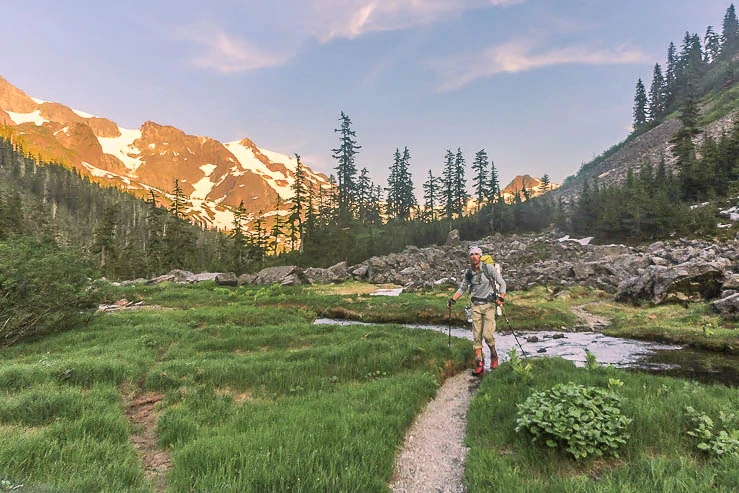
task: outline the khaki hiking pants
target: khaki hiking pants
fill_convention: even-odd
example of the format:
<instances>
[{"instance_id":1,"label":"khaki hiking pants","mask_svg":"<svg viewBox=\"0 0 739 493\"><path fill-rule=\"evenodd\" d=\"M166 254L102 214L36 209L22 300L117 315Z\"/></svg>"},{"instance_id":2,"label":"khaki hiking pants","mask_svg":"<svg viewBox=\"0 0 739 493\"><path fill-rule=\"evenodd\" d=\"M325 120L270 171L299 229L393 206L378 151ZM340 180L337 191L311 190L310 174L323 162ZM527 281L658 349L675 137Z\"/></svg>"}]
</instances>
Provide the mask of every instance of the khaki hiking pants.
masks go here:
<instances>
[{"instance_id":1,"label":"khaki hiking pants","mask_svg":"<svg viewBox=\"0 0 739 493\"><path fill-rule=\"evenodd\" d=\"M496 303L490 303L478 304L472 303L471 308L473 335L473 349L482 349L482 343L483 337L489 348L495 347L495 342L494 333L496 329L496 323L495 319L496 311Z\"/></svg>"}]
</instances>

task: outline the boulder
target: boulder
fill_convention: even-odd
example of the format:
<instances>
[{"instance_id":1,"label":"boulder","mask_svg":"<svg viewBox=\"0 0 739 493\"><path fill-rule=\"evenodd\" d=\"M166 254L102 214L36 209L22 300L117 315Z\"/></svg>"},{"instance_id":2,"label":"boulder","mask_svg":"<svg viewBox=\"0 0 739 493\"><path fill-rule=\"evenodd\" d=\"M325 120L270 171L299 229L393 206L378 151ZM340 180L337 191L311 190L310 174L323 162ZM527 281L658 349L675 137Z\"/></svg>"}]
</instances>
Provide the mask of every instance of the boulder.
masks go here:
<instances>
[{"instance_id":1,"label":"boulder","mask_svg":"<svg viewBox=\"0 0 739 493\"><path fill-rule=\"evenodd\" d=\"M263 285L276 284L278 283L282 285L297 285L302 284L305 280L302 272L297 266L277 266L266 268L258 272L251 284Z\"/></svg>"},{"instance_id":2,"label":"boulder","mask_svg":"<svg viewBox=\"0 0 739 493\"><path fill-rule=\"evenodd\" d=\"M238 279L235 273L230 272L228 273L220 273L215 276L215 281L217 285L224 286L239 286Z\"/></svg>"},{"instance_id":3,"label":"boulder","mask_svg":"<svg viewBox=\"0 0 739 493\"><path fill-rule=\"evenodd\" d=\"M725 275L725 266L714 262L692 261L669 267L657 266L650 266L639 275L624 281L619 285L615 300L625 302L638 303L644 299L656 304L672 301L681 302L707 300L715 298L720 294Z\"/></svg>"}]
</instances>

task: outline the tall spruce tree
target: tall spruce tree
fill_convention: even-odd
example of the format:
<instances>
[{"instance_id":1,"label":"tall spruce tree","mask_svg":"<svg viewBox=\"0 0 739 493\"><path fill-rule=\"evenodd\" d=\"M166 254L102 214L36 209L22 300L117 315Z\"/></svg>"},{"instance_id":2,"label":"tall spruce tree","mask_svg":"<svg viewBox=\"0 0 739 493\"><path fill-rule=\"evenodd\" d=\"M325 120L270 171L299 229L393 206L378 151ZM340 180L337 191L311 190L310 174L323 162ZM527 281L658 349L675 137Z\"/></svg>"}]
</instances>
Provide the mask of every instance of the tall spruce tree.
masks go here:
<instances>
[{"instance_id":1,"label":"tall spruce tree","mask_svg":"<svg viewBox=\"0 0 739 493\"><path fill-rule=\"evenodd\" d=\"M371 214L373 197L373 189L374 185L369 175L368 167L363 167L361 171L357 184L357 195L358 219L363 223L369 223Z\"/></svg>"},{"instance_id":2,"label":"tall spruce tree","mask_svg":"<svg viewBox=\"0 0 739 493\"><path fill-rule=\"evenodd\" d=\"M437 210L442 199L441 181L441 177L435 177L429 169L428 172L428 180L422 185L424 202L423 213L423 219L427 222L432 222L438 220Z\"/></svg>"},{"instance_id":3,"label":"tall spruce tree","mask_svg":"<svg viewBox=\"0 0 739 493\"><path fill-rule=\"evenodd\" d=\"M465 159L460 148L459 147L454 158L454 183L453 187L454 191L454 202L455 212L461 217L470 196L467 190L467 184L465 176Z\"/></svg>"},{"instance_id":4,"label":"tall spruce tree","mask_svg":"<svg viewBox=\"0 0 739 493\"><path fill-rule=\"evenodd\" d=\"M647 98L645 88L640 77L637 82L634 100L633 115L634 119L633 123L634 131L637 131L644 126L647 121Z\"/></svg>"},{"instance_id":5,"label":"tall spruce tree","mask_svg":"<svg viewBox=\"0 0 739 493\"><path fill-rule=\"evenodd\" d=\"M708 25L704 38L704 61L708 64L712 63L718 59L721 49L721 37L713 30L713 26Z\"/></svg>"},{"instance_id":6,"label":"tall spruce tree","mask_svg":"<svg viewBox=\"0 0 739 493\"><path fill-rule=\"evenodd\" d=\"M455 176L454 155L451 150L447 150L445 156L445 160L442 177L442 187L443 199L444 213L447 219L451 220L455 212Z\"/></svg>"},{"instance_id":7,"label":"tall spruce tree","mask_svg":"<svg viewBox=\"0 0 739 493\"><path fill-rule=\"evenodd\" d=\"M355 162L355 157L361 147L357 144L356 133L351 127L352 123L349 117L342 110L339 119L340 127L334 130L336 132L340 134L338 147L332 150L332 157L338 161L336 168L338 182L337 187L337 198L338 204L337 219L340 225L346 225L353 217L353 203L355 198L356 188L355 177L357 173L357 168Z\"/></svg>"},{"instance_id":8,"label":"tall spruce tree","mask_svg":"<svg viewBox=\"0 0 739 493\"><path fill-rule=\"evenodd\" d=\"M665 104L665 109L669 109L675 101L676 93L676 83L677 57L676 48L673 42L670 42L668 49L665 78L665 87L666 91Z\"/></svg>"},{"instance_id":9,"label":"tall spruce tree","mask_svg":"<svg viewBox=\"0 0 739 493\"><path fill-rule=\"evenodd\" d=\"M733 2L728 8L724 16L722 30L722 37L721 54L723 58L730 59L739 49L739 24Z\"/></svg>"},{"instance_id":10,"label":"tall spruce tree","mask_svg":"<svg viewBox=\"0 0 739 493\"><path fill-rule=\"evenodd\" d=\"M493 160L491 158L490 163L490 175L489 182L486 189L487 195L486 199L489 204L494 204L497 200L500 195L501 190L498 175L498 173Z\"/></svg>"},{"instance_id":11,"label":"tall spruce tree","mask_svg":"<svg viewBox=\"0 0 739 493\"><path fill-rule=\"evenodd\" d=\"M477 204L476 208L479 211L483 203L489 195L488 190L489 183L488 170L489 165L487 153L486 153L485 149L480 149L475 155L471 168L473 171L473 185L475 197Z\"/></svg>"},{"instance_id":12,"label":"tall spruce tree","mask_svg":"<svg viewBox=\"0 0 739 493\"><path fill-rule=\"evenodd\" d=\"M386 216L391 219L397 219L399 212L399 189L401 158L399 148L396 149L393 155L393 162L389 169L387 192L385 204L386 212Z\"/></svg>"},{"instance_id":13,"label":"tall spruce tree","mask_svg":"<svg viewBox=\"0 0 739 493\"><path fill-rule=\"evenodd\" d=\"M307 188L311 185L306 183L306 173L300 159L300 155L296 153L296 165L294 179L291 188L293 193L288 222L290 248L294 251L298 242L303 240L303 222L305 207L305 203L307 199Z\"/></svg>"},{"instance_id":14,"label":"tall spruce tree","mask_svg":"<svg viewBox=\"0 0 739 493\"><path fill-rule=\"evenodd\" d=\"M410 219L413 211L417 204L414 192L414 188L412 180L412 176L409 169L410 165L410 153L408 147L405 147L399 163L397 181L397 218L404 221Z\"/></svg>"},{"instance_id":15,"label":"tall spruce tree","mask_svg":"<svg viewBox=\"0 0 739 493\"><path fill-rule=\"evenodd\" d=\"M653 75L649 93L649 118L655 120L661 117L665 110L666 85L660 65L656 63L653 70Z\"/></svg>"}]
</instances>

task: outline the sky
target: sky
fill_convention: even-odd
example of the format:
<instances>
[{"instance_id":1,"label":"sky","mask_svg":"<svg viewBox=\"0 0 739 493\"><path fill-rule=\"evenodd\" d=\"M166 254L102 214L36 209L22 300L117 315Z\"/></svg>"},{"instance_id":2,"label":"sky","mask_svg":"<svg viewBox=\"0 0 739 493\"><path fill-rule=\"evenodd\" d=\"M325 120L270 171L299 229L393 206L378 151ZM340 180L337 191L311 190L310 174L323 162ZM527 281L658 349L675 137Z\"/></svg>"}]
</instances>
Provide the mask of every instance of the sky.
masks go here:
<instances>
[{"instance_id":1,"label":"sky","mask_svg":"<svg viewBox=\"0 0 739 493\"><path fill-rule=\"evenodd\" d=\"M340 112L348 114L360 148L356 158L357 169L367 168L374 183L385 187L395 150L408 147L411 156L410 171L418 194L429 173L440 176L446 151L463 151L471 189L471 165L476 152L484 148L496 166L502 187L518 175L547 176L556 184L626 137L630 131L636 82L641 77L648 91L655 62L664 68L670 41L679 49L686 31L704 36L709 25L719 34L729 0L375 0L128 0L120 3L95 0L5 0L0 33L0 75L31 96L111 119L123 128L135 129L148 120L227 143L249 137L258 147L287 155L300 154L302 163L326 175L336 172L331 150L339 146Z\"/></svg>"}]
</instances>

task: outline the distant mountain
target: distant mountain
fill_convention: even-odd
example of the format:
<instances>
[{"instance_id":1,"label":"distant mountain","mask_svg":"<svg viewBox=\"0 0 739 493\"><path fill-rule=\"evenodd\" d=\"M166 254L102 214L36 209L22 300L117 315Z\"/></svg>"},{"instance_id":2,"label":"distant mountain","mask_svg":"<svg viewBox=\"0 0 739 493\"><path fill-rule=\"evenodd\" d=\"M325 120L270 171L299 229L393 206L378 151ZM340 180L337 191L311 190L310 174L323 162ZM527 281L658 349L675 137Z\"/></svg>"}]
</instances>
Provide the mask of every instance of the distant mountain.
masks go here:
<instances>
[{"instance_id":1,"label":"distant mountain","mask_svg":"<svg viewBox=\"0 0 739 493\"><path fill-rule=\"evenodd\" d=\"M524 198L523 192L525 189L531 199L532 198L542 195L547 192L559 188L561 185L554 183L544 184L540 178L535 178L528 175L518 175L504 188L500 191L506 203L511 203L514 199L516 195L520 193L522 198Z\"/></svg>"},{"instance_id":2,"label":"distant mountain","mask_svg":"<svg viewBox=\"0 0 739 493\"><path fill-rule=\"evenodd\" d=\"M187 200L185 212L192 222L210 228L231 229L234 212L242 200L249 220L260 214L285 213L293 194L291 188L297 163L295 158L260 148L248 138L226 143L207 137L189 135L174 127L146 121L137 129L120 128L115 122L56 103L32 98L0 76L0 125L5 136L22 145L24 151L48 162L55 162L74 169L94 182L119 188L141 198L149 197L152 190L163 205L171 202L176 178ZM307 182L315 190L329 181L327 177L304 166ZM281 211L275 211L279 196L282 203Z\"/></svg>"}]
</instances>

